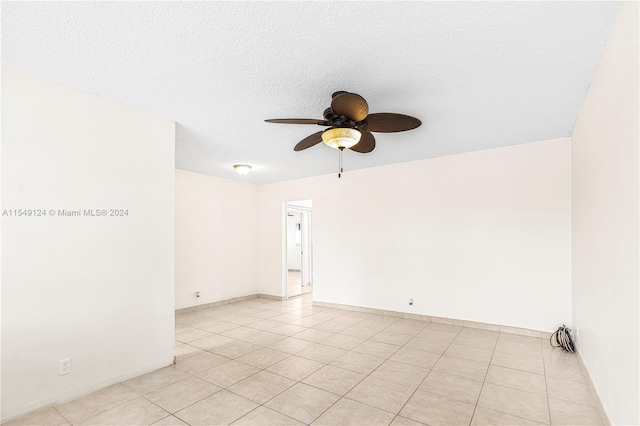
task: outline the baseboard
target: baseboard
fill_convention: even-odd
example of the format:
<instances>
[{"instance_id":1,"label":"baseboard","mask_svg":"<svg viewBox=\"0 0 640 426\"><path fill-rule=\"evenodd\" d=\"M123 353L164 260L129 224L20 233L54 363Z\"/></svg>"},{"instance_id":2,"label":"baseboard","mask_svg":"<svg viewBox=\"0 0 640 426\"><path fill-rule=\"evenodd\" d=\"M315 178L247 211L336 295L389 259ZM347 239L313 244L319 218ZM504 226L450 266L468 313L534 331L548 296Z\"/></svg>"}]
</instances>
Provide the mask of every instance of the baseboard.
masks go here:
<instances>
[{"instance_id":1,"label":"baseboard","mask_svg":"<svg viewBox=\"0 0 640 426\"><path fill-rule=\"evenodd\" d=\"M261 296L258 294L253 294L251 295L241 296L214 302L207 303L195 306L177 309L174 311L177 313L184 313L195 312L199 310L209 309L210 308L223 305L253 299Z\"/></svg>"},{"instance_id":2,"label":"baseboard","mask_svg":"<svg viewBox=\"0 0 640 426\"><path fill-rule=\"evenodd\" d=\"M584 360L580 352L576 350L576 354L581 368L586 379L587 379L587 383L591 391L597 406L596 407L598 410L605 426L612 426L610 420L603 405L599 394L597 390Z\"/></svg>"},{"instance_id":3,"label":"baseboard","mask_svg":"<svg viewBox=\"0 0 640 426\"><path fill-rule=\"evenodd\" d=\"M284 296L279 296L267 294L258 294L257 297L272 300L281 301L286 300L286 297Z\"/></svg>"},{"instance_id":4,"label":"baseboard","mask_svg":"<svg viewBox=\"0 0 640 426\"><path fill-rule=\"evenodd\" d=\"M503 325L486 323L456 319L432 316L402 312L396 311L384 310L343 304L313 301L313 305L315 306L346 310L408 319L445 324L456 325L464 327L488 330L533 337L544 338L548 339L552 333L543 331L507 326Z\"/></svg>"},{"instance_id":5,"label":"baseboard","mask_svg":"<svg viewBox=\"0 0 640 426\"><path fill-rule=\"evenodd\" d=\"M116 378L99 382L83 389L64 393L48 398L35 401L12 411L5 413L3 412L0 422L4 424L6 422L52 406L61 404L86 395L96 391L107 387L156 370L169 366L173 364L173 355L170 360L159 363L153 365L127 374Z\"/></svg>"}]
</instances>

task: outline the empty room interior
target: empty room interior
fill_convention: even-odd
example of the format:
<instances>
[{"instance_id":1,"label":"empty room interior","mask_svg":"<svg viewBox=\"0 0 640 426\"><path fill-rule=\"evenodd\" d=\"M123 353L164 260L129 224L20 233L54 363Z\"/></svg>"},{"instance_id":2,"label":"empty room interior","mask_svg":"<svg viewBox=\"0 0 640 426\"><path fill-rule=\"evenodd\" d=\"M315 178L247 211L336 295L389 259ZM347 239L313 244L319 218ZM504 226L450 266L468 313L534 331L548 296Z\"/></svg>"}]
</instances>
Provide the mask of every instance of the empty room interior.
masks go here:
<instances>
[{"instance_id":1,"label":"empty room interior","mask_svg":"<svg viewBox=\"0 0 640 426\"><path fill-rule=\"evenodd\" d=\"M3 425L606 425L640 425L640 279L639 2L625 2L1 2L1 420Z\"/></svg>"}]
</instances>

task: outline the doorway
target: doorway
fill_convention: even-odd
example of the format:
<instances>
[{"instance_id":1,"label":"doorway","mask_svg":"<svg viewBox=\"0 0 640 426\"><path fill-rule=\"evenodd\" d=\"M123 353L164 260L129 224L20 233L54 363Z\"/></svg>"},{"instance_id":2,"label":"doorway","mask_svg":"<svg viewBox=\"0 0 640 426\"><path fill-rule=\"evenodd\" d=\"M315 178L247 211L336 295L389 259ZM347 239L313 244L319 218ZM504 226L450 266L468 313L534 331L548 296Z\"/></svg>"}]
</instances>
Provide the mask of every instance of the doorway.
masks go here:
<instances>
[{"instance_id":1,"label":"doorway","mask_svg":"<svg viewBox=\"0 0 640 426\"><path fill-rule=\"evenodd\" d=\"M312 257L312 239L311 232L312 200L300 200L298 201L291 201L286 203L286 292L287 298L293 297L305 294L311 293L313 288Z\"/></svg>"}]
</instances>

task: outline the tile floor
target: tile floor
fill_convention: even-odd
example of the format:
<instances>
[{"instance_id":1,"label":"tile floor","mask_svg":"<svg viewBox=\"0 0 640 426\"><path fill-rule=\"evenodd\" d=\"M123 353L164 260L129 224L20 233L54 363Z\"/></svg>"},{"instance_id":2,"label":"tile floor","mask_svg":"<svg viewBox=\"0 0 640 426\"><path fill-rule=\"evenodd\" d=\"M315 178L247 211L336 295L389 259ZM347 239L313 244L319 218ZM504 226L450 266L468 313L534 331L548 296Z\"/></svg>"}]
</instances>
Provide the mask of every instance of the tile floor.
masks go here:
<instances>
[{"instance_id":1,"label":"tile floor","mask_svg":"<svg viewBox=\"0 0 640 426\"><path fill-rule=\"evenodd\" d=\"M602 422L576 357L550 347L545 340L483 330L317 307L312 306L310 294L283 302L255 299L176 316L176 347L177 364L112 386L80 398L13 421L9 425L306 425L498 425L553 424L598 425Z\"/></svg>"},{"instance_id":2,"label":"tile floor","mask_svg":"<svg viewBox=\"0 0 640 426\"><path fill-rule=\"evenodd\" d=\"M287 285L288 297L298 296L302 294L312 293L312 286L308 285L302 286L302 279L300 270L288 270Z\"/></svg>"}]
</instances>

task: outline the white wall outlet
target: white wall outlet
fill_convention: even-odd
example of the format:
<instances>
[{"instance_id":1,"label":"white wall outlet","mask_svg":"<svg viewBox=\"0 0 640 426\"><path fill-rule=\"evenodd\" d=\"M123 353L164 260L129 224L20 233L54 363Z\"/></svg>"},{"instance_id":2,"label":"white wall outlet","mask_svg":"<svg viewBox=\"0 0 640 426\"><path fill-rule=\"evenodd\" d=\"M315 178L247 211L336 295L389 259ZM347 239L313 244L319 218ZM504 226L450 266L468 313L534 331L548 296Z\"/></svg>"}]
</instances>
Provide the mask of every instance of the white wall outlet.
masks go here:
<instances>
[{"instance_id":1,"label":"white wall outlet","mask_svg":"<svg viewBox=\"0 0 640 426\"><path fill-rule=\"evenodd\" d=\"M70 373L71 371L71 358L67 358L65 359L61 359L59 362L59 375L65 375Z\"/></svg>"}]
</instances>

